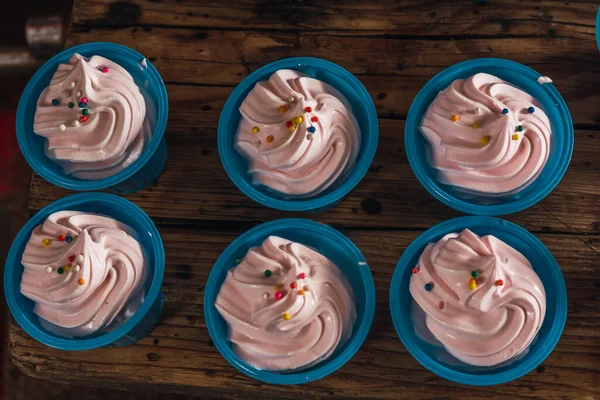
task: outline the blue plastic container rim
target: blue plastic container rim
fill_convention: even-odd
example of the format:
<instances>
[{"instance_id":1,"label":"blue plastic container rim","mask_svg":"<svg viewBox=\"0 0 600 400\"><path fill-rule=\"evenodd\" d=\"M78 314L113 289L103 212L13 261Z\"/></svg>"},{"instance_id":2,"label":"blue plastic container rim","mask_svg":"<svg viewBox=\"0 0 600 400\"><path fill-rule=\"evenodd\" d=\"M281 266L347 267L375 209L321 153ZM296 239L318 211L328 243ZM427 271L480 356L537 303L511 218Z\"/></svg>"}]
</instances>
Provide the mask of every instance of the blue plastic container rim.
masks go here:
<instances>
[{"instance_id":1,"label":"blue plastic container rim","mask_svg":"<svg viewBox=\"0 0 600 400\"><path fill-rule=\"evenodd\" d=\"M511 214L525 209L537 203L549 194L558 184L566 172L573 152L574 136L574 130L571 115L564 100L556 88L551 84L544 85L557 107L563 125L566 129L565 133L565 148L558 164L558 172L552 177L551 181L544 189L530 196L521 198L508 204L483 205L466 202L448 194L427 174L422 166L414 159L413 154L419 151L417 147L417 142L412 134L406 132L416 132L420 135L418 128L421 122L422 115L417 115L417 109L424 103L428 93L447 75L458 73L464 69L470 69L474 67L496 67L517 70L520 74L535 81L542 75L529 67L514 61L496 58L480 58L461 62L443 70L430 79L419 92L410 106L405 127L405 144L408 161L415 175L428 192L443 203L455 209L466 213L487 216Z\"/></svg>"},{"instance_id":2,"label":"blue plastic container rim","mask_svg":"<svg viewBox=\"0 0 600 400\"><path fill-rule=\"evenodd\" d=\"M65 197L48 205L36 213L22 228L17 235L11 247L6 261L4 279L4 290L9 308L14 318L24 331L41 343L58 349L72 351L93 349L109 345L127 334L144 318L153 305L161 289L164 274L165 256L162 240L157 228L147 214L135 204L121 197L106 193L80 193ZM16 293L12 284L14 278L14 265L20 262L21 254L17 254L18 244L27 242L34 228L42 223L47 216L58 211L70 209L88 201L105 202L114 207L121 207L145 222L154 239L153 246L155 265L154 275L145 300L137 311L126 322L116 329L101 336L87 339L79 339L75 340L55 337L36 327L20 312L20 308L17 303L17 296L22 296L21 293Z\"/></svg>"},{"instance_id":3,"label":"blue plastic container rim","mask_svg":"<svg viewBox=\"0 0 600 400\"><path fill-rule=\"evenodd\" d=\"M596 21L596 37L597 45L600 51L600 7L599 5Z\"/></svg>"},{"instance_id":4,"label":"blue plastic container rim","mask_svg":"<svg viewBox=\"0 0 600 400\"><path fill-rule=\"evenodd\" d=\"M296 229L317 230L325 231L339 242L343 243L352 248L357 259L366 264L366 261L358 248L349 238L330 226L310 220L297 218L275 220L255 227L236 238L224 251L216 262L208 277L204 299L204 306L205 322L210 336L217 349L228 362L239 371L255 379L269 384L288 385L306 383L320 379L334 372L348 362L364 343L370 329L374 316L376 291L370 268L363 268L359 270L362 278L366 294L365 299L365 311L361 325L354 333L346 349L332 358L322 361L320 366L314 369L292 373L279 373L249 368L239 362L238 357L227 344L227 339L221 341L212 322L218 317L213 301L221 286L221 282L216 282L219 270L227 267L219 265L231 258L235 258L239 252L238 245L254 235L260 236L277 228L292 226Z\"/></svg>"},{"instance_id":5,"label":"blue plastic container rim","mask_svg":"<svg viewBox=\"0 0 600 400\"><path fill-rule=\"evenodd\" d=\"M302 211L317 210L336 203L349 193L360 181L368 170L376 152L379 132L378 119L374 104L367 90L353 74L344 68L332 62L323 59L311 57L293 57L279 60L268 64L260 68L249 75L236 87L228 98L221 113L218 126L218 146L220 158L229 177L236 186L246 195L255 201L265 206L285 211ZM226 149L225 137L228 133L224 131L223 121L236 112L235 103L245 92L256 84L265 71L283 69L293 69L295 65L309 65L317 68L326 69L339 75L344 76L351 87L362 96L368 109L368 129L374 140L370 141L361 151L364 151L363 159L369 161L356 165L342 185L333 191L322 196L299 201L292 202L267 196L256 189L236 173Z\"/></svg>"},{"instance_id":6,"label":"blue plastic container rim","mask_svg":"<svg viewBox=\"0 0 600 400\"><path fill-rule=\"evenodd\" d=\"M18 144L24 157L33 170L46 180L66 189L77 190L99 190L114 186L124 181L140 170L148 161L156 151L163 137L168 117L168 95L162 78L151 62L138 52L123 45L107 42L92 42L74 46L64 50L57 54L41 66L29 81L23 92L19 102L16 118L16 128ZM160 89L156 105L157 111L157 122L150 141L137 160L126 168L112 176L96 180L80 180L58 175L44 167L32 154L30 150L31 142L27 140L27 124L33 124L33 121L25 121L25 114L26 104L31 101L37 101L40 93L33 93L35 84L48 70L54 70L60 62L65 62L64 58L68 59L73 53L89 53L96 51L108 51L122 54L138 60L146 59L147 69L150 78L157 83Z\"/></svg>"},{"instance_id":7,"label":"blue plastic container rim","mask_svg":"<svg viewBox=\"0 0 600 400\"><path fill-rule=\"evenodd\" d=\"M443 378L458 383L474 386L488 386L506 383L519 378L529 373L546 359L554 349L560 338L566 322L568 301L565 283L560 268L551 253L541 241L527 230L511 222L497 218L485 216L464 216L445 221L430 228L417 237L406 249L399 260L394 271L390 287L390 310L396 331L402 342L411 355L425 368ZM544 351L536 353L534 357L528 357L527 361L516 368L501 372L484 375L476 375L455 371L430 359L415 342L409 340L406 333L414 327L401 325L396 316L401 299L401 295L405 296L411 293L400 293L402 276L406 268L413 268L408 264L414 255L420 253L429 242L446 234L459 231L474 225L480 225L499 226L520 236L529 239L529 243L538 253L542 254L548 267L552 269L554 277L563 290L557 294L557 303L565 306L559 307L555 316L555 321L546 339Z\"/></svg>"}]
</instances>

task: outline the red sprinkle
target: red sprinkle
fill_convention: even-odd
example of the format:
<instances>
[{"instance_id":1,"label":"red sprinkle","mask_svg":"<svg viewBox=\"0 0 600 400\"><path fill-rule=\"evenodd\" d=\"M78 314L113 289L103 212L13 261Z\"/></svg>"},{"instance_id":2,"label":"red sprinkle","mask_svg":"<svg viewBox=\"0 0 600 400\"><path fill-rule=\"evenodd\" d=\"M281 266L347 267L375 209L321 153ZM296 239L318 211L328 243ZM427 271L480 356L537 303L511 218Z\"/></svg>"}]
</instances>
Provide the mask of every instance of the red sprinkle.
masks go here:
<instances>
[{"instance_id":1,"label":"red sprinkle","mask_svg":"<svg viewBox=\"0 0 600 400\"><path fill-rule=\"evenodd\" d=\"M82 97L80 100L81 103L87 103L88 100L87 97Z\"/></svg>"},{"instance_id":2,"label":"red sprinkle","mask_svg":"<svg viewBox=\"0 0 600 400\"><path fill-rule=\"evenodd\" d=\"M301 273L298 275L298 279L305 279L306 277L306 273Z\"/></svg>"},{"instance_id":3,"label":"red sprinkle","mask_svg":"<svg viewBox=\"0 0 600 400\"><path fill-rule=\"evenodd\" d=\"M65 239L65 235L59 235L58 238L60 241L64 241Z\"/></svg>"},{"instance_id":4,"label":"red sprinkle","mask_svg":"<svg viewBox=\"0 0 600 400\"><path fill-rule=\"evenodd\" d=\"M309 113L312 112L312 108L310 106L306 106L308 107L305 107L305 112Z\"/></svg>"},{"instance_id":5,"label":"red sprinkle","mask_svg":"<svg viewBox=\"0 0 600 400\"><path fill-rule=\"evenodd\" d=\"M80 122L86 122L88 118L87 116L81 116L80 118Z\"/></svg>"},{"instance_id":6,"label":"red sprinkle","mask_svg":"<svg viewBox=\"0 0 600 400\"><path fill-rule=\"evenodd\" d=\"M75 260L75 256L72 255L68 257L68 261L71 263Z\"/></svg>"},{"instance_id":7,"label":"red sprinkle","mask_svg":"<svg viewBox=\"0 0 600 400\"><path fill-rule=\"evenodd\" d=\"M312 116L314 117L311 117L311 121L314 122L318 122L319 120L320 119L316 116Z\"/></svg>"},{"instance_id":8,"label":"red sprinkle","mask_svg":"<svg viewBox=\"0 0 600 400\"><path fill-rule=\"evenodd\" d=\"M291 127L293 126L293 122L291 121L287 121L286 124L287 127Z\"/></svg>"},{"instance_id":9,"label":"red sprinkle","mask_svg":"<svg viewBox=\"0 0 600 400\"><path fill-rule=\"evenodd\" d=\"M291 288L294 289L297 287L297 283L296 282L292 282L290 285Z\"/></svg>"},{"instance_id":10,"label":"red sprinkle","mask_svg":"<svg viewBox=\"0 0 600 400\"><path fill-rule=\"evenodd\" d=\"M416 268L412 268L412 273L415 274L419 272L419 269L415 267Z\"/></svg>"},{"instance_id":11,"label":"red sprinkle","mask_svg":"<svg viewBox=\"0 0 600 400\"><path fill-rule=\"evenodd\" d=\"M283 293L279 291L278 290L275 294L275 298L278 300L279 300L283 297Z\"/></svg>"},{"instance_id":12,"label":"red sprinkle","mask_svg":"<svg viewBox=\"0 0 600 400\"><path fill-rule=\"evenodd\" d=\"M504 281L501 279L497 280L496 279L495 285L498 286L502 286L504 285Z\"/></svg>"},{"instance_id":13,"label":"red sprinkle","mask_svg":"<svg viewBox=\"0 0 600 400\"><path fill-rule=\"evenodd\" d=\"M100 70L104 73L108 73L109 72L109 68L108 67L104 67Z\"/></svg>"}]
</instances>

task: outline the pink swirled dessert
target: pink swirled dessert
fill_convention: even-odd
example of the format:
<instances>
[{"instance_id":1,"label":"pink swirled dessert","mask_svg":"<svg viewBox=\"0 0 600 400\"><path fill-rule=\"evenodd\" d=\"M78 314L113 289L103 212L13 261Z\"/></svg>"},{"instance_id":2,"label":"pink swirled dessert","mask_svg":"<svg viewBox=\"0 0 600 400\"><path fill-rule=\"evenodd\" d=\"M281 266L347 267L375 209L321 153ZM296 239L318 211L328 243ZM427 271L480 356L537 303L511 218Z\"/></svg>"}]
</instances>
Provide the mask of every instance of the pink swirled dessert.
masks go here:
<instances>
[{"instance_id":1,"label":"pink swirled dessert","mask_svg":"<svg viewBox=\"0 0 600 400\"><path fill-rule=\"evenodd\" d=\"M478 366L493 366L515 357L525 351L534 339L544 320L546 308L546 297L543 285L527 259L518 251L491 235L480 237L466 229L459 233L450 233L437 242L428 244L422 254L410 280L410 292L414 300L426 315L426 327L451 355L468 364Z\"/></svg>"},{"instance_id":2,"label":"pink swirled dessert","mask_svg":"<svg viewBox=\"0 0 600 400\"><path fill-rule=\"evenodd\" d=\"M496 77L485 73L478 73L466 79L455 80L450 86L439 93L427 110L419 128L431 146L430 163L438 172L438 180L442 183L462 188L467 191L496 195L516 193L531 184L538 176L548 160L552 134L550 122L540 105L532 96Z\"/></svg>"},{"instance_id":3,"label":"pink swirled dessert","mask_svg":"<svg viewBox=\"0 0 600 400\"><path fill-rule=\"evenodd\" d=\"M233 344L234 352L247 363L261 370L282 371L308 368L329 357L350 338L356 318L356 310L352 288L336 265L319 253L301 244L278 237L272 236L265 240L261 246L250 249L239 265L230 270L218 295L215 306L229 326L229 339Z\"/></svg>"},{"instance_id":4,"label":"pink swirled dessert","mask_svg":"<svg viewBox=\"0 0 600 400\"><path fill-rule=\"evenodd\" d=\"M109 217L76 211L62 211L51 214L42 224L34 229L25 249L22 259L24 270L21 283L21 293L35 303L34 312L39 316L41 325L50 332L63 337L82 337L98 332L110 331L118 327L137 311L145 297L144 284L146 273L146 262L141 246L133 236L131 228Z\"/></svg>"},{"instance_id":5,"label":"pink swirled dessert","mask_svg":"<svg viewBox=\"0 0 600 400\"><path fill-rule=\"evenodd\" d=\"M48 87L42 92L38 100L34 121L33 130L36 134L47 138L45 154L60 165L66 174L85 180L101 179L116 174L130 165L138 158L150 140L152 131L146 117L146 104L140 90L129 73L123 68L110 60L100 56L93 56L88 59L75 53L66 64L60 64L53 76Z\"/></svg>"},{"instance_id":6,"label":"pink swirled dessert","mask_svg":"<svg viewBox=\"0 0 600 400\"><path fill-rule=\"evenodd\" d=\"M240 106L241 118L235 141L235 149L249 161L248 173L252 175L254 185L263 185L283 194L299 197L307 197L319 194L343 177L354 166L360 147L360 128L347 99L337 90L325 83L293 70L278 70L266 81L258 82Z\"/></svg>"}]
</instances>

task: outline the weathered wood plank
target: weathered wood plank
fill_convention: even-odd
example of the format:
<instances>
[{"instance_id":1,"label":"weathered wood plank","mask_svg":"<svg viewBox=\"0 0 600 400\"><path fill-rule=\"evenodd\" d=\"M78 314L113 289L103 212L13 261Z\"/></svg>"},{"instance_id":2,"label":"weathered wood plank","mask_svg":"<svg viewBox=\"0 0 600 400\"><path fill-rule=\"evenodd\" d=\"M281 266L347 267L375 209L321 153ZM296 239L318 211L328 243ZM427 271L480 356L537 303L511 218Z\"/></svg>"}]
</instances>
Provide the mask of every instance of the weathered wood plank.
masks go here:
<instances>
[{"instance_id":1,"label":"weathered wood plank","mask_svg":"<svg viewBox=\"0 0 600 400\"><path fill-rule=\"evenodd\" d=\"M594 293L600 283L600 242L597 237L586 237L582 235L538 235L556 257L564 273L569 293L569 318L559 345L541 367L518 381L500 386L470 390L436 377L418 364L406 351L397 337L390 318L388 300L390 279L400 254L419 232L352 230L345 232L361 249L373 271L377 292L377 309L374 323L366 342L353 359L337 372L322 380L301 386L281 387L265 385L247 378L228 365L211 343L203 319L203 288L212 264L219 254L241 231L222 231L160 227L167 253L167 265L163 290L166 302L162 320L152 334L137 344L117 350L108 349L80 352L64 352L45 347L35 342L13 323L11 330L11 354L16 364L32 375L61 382L82 383L106 387L151 389L227 398L246 398L268 388L270 395L280 398L351 398L396 399L400 390L410 398L425 398L433 393L458 395L466 399L517 397L548 399L597 397L600 393L596 382L598 366L600 331L599 299ZM422 388L427 385L429 395Z\"/></svg>"},{"instance_id":2,"label":"weathered wood plank","mask_svg":"<svg viewBox=\"0 0 600 400\"><path fill-rule=\"evenodd\" d=\"M220 163L216 142L217 110L203 112L193 111L183 103L190 103L201 109L203 93L198 93L198 97L181 87L169 88L172 106L167 131L169 154L166 167L157 184L135 194L124 196L141 206L150 216L161 219L176 219L176 223L195 221L262 221L278 218L302 215L271 210L247 198L230 181ZM399 228L426 228L459 214L430 196L413 176L404 151L404 122L381 119L380 124L380 144L371 170L345 200L333 209L315 216L324 222L344 226ZM533 231L578 232L600 232L600 193L596 185L600 163L597 155L600 151L600 131L577 130L574 157L567 173L555 190L536 206L507 218ZM45 182L38 176L34 176L30 190L30 209L36 210L70 192ZM181 101L175 99L182 93L183 97Z\"/></svg>"},{"instance_id":3,"label":"weathered wood plank","mask_svg":"<svg viewBox=\"0 0 600 400\"><path fill-rule=\"evenodd\" d=\"M564 2L543 1L528 4L518 0L488 3L468 1L440 2L404 1L400 2L391 0L372 2L327 0L317 2L280 1L266 4L262 1L252 0L233 2L226 7L220 2L200 2L189 0L136 0L125 2L110 0L85 0L77 2L73 23L77 29L86 29L91 26L159 26L200 27L239 30L315 30L359 31L373 31L408 35L439 36L473 35L498 36L570 36L585 37L593 31L595 10L594 2Z\"/></svg>"}]
</instances>

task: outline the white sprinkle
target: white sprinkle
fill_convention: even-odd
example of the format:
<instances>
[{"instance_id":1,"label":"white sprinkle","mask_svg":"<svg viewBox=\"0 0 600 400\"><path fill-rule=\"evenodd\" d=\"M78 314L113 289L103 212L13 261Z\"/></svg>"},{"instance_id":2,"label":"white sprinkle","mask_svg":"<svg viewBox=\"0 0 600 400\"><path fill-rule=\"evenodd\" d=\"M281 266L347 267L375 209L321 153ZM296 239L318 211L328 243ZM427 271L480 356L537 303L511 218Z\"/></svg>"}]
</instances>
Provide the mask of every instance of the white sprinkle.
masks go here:
<instances>
[{"instance_id":1,"label":"white sprinkle","mask_svg":"<svg viewBox=\"0 0 600 400\"><path fill-rule=\"evenodd\" d=\"M254 143L254 147L258 149L259 147L260 149L261 144L261 143L262 142L258 141Z\"/></svg>"},{"instance_id":2,"label":"white sprinkle","mask_svg":"<svg viewBox=\"0 0 600 400\"><path fill-rule=\"evenodd\" d=\"M58 128L59 128L60 131L64 131L66 130L66 126L64 124L60 124Z\"/></svg>"},{"instance_id":3,"label":"white sprinkle","mask_svg":"<svg viewBox=\"0 0 600 400\"><path fill-rule=\"evenodd\" d=\"M262 296L263 299L267 299L269 295L267 294L269 293L263 293Z\"/></svg>"},{"instance_id":4,"label":"white sprinkle","mask_svg":"<svg viewBox=\"0 0 600 400\"><path fill-rule=\"evenodd\" d=\"M551 83L553 82L552 79L546 76L540 76L537 80L538 83L544 85L542 84Z\"/></svg>"},{"instance_id":5,"label":"white sprinkle","mask_svg":"<svg viewBox=\"0 0 600 400\"><path fill-rule=\"evenodd\" d=\"M75 260L76 263L82 263L84 259L83 255L81 254L77 255L77 256Z\"/></svg>"},{"instance_id":6,"label":"white sprinkle","mask_svg":"<svg viewBox=\"0 0 600 400\"><path fill-rule=\"evenodd\" d=\"M295 101L295 97L294 96L290 96L288 100L290 102L294 102Z\"/></svg>"},{"instance_id":7,"label":"white sprinkle","mask_svg":"<svg viewBox=\"0 0 600 400\"><path fill-rule=\"evenodd\" d=\"M81 268L80 265L75 265L73 268L74 271L76 272L80 271Z\"/></svg>"},{"instance_id":8,"label":"white sprinkle","mask_svg":"<svg viewBox=\"0 0 600 400\"><path fill-rule=\"evenodd\" d=\"M306 139L308 140L312 140L314 137L315 136L311 133L310 133L306 135Z\"/></svg>"},{"instance_id":9,"label":"white sprinkle","mask_svg":"<svg viewBox=\"0 0 600 400\"><path fill-rule=\"evenodd\" d=\"M76 93L77 97L80 97L82 95L81 91L79 91Z\"/></svg>"},{"instance_id":10,"label":"white sprinkle","mask_svg":"<svg viewBox=\"0 0 600 400\"><path fill-rule=\"evenodd\" d=\"M46 270L47 273L51 273L53 270L53 269L51 266L47 266L45 270Z\"/></svg>"},{"instance_id":11,"label":"white sprinkle","mask_svg":"<svg viewBox=\"0 0 600 400\"><path fill-rule=\"evenodd\" d=\"M479 114L481 113L481 109L479 107L474 109L475 113L475 114Z\"/></svg>"},{"instance_id":12,"label":"white sprinkle","mask_svg":"<svg viewBox=\"0 0 600 400\"><path fill-rule=\"evenodd\" d=\"M141 62L139 63L141 70L143 70L147 69L147 62L146 58L143 58Z\"/></svg>"},{"instance_id":13,"label":"white sprinkle","mask_svg":"<svg viewBox=\"0 0 600 400\"><path fill-rule=\"evenodd\" d=\"M77 85L76 84L75 82L71 82L69 86L71 87L69 88L73 88Z\"/></svg>"},{"instance_id":14,"label":"white sprinkle","mask_svg":"<svg viewBox=\"0 0 600 400\"><path fill-rule=\"evenodd\" d=\"M74 120L73 122L73 126L75 127L79 127L80 125L80 124L79 120Z\"/></svg>"},{"instance_id":15,"label":"white sprinkle","mask_svg":"<svg viewBox=\"0 0 600 400\"><path fill-rule=\"evenodd\" d=\"M304 291L308 291L310 290L310 286L309 285L305 285L303 288Z\"/></svg>"},{"instance_id":16,"label":"white sprinkle","mask_svg":"<svg viewBox=\"0 0 600 400\"><path fill-rule=\"evenodd\" d=\"M365 262L359 262L358 265L361 266L365 266L368 264Z\"/></svg>"}]
</instances>

